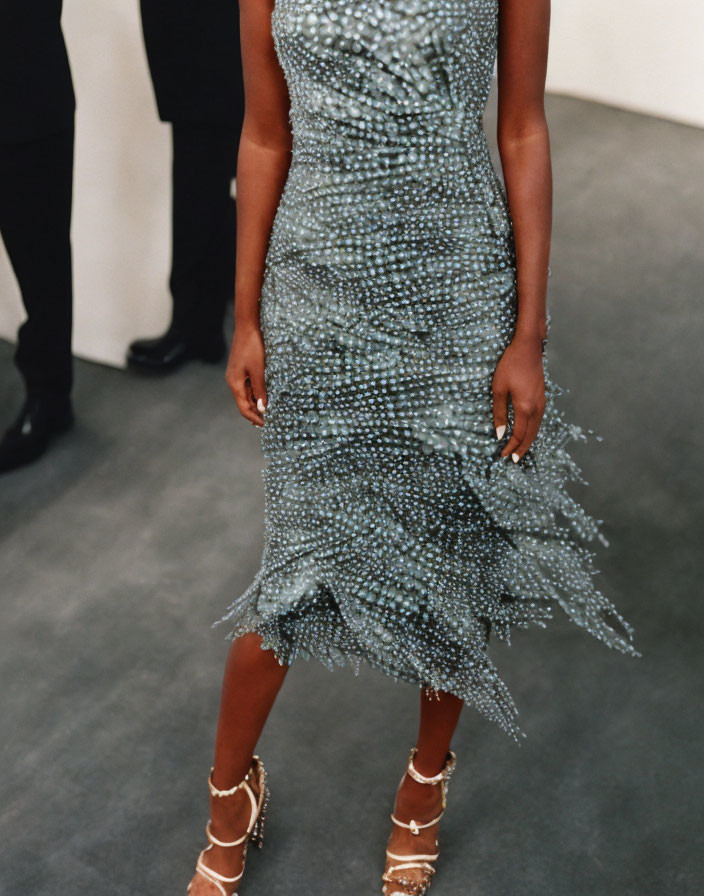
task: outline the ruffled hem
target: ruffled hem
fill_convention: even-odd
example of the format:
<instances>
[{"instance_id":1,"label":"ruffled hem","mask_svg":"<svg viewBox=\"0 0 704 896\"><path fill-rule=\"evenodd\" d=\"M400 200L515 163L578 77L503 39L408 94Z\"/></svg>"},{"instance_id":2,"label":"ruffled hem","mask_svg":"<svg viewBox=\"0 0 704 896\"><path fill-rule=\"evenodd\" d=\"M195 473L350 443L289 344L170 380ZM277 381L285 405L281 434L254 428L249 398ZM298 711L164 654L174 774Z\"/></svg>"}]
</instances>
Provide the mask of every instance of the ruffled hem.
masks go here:
<instances>
[{"instance_id":1,"label":"ruffled hem","mask_svg":"<svg viewBox=\"0 0 704 896\"><path fill-rule=\"evenodd\" d=\"M588 438L583 429L567 424L553 402L561 391L548 380L546 368L547 404L539 436L519 465L499 457L501 445L492 444L470 410L488 405L484 394L455 403L456 411L416 421L374 448L374 457L348 443L331 455L323 453L306 462L293 451L273 453L264 472L268 510L262 566L247 590L232 603L220 622L231 621L230 639L252 631L287 666L298 657L315 658L329 669L350 663L357 672L362 661L398 680L457 695L517 740L524 735L516 723L517 707L486 651L491 633L509 643L512 628L546 627L556 604L578 625L612 648L636 657L632 628L594 584L594 555L586 545L596 539L606 544L598 525L565 490L570 481L583 481L579 469L566 450L568 441ZM471 444L485 446L481 452L466 449Z\"/></svg>"},{"instance_id":2,"label":"ruffled hem","mask_svg":"<svg viewBox=\"0 0 704 896\"><path fill-rule=\"evenodd\" d=\"M376 633L384 648L369 633L367 620L357 624L342 609L351 601L336 599L323 582L303 590L291 602L294 608L284 613L265 615L255 609L261 596L261 569L247 590L216 625L227 620L236 622L227 637L233 640L244 634L255 633L262 639L262 648L271 650L281 664L289 665L299 658L306 660L315 659L328 669L350 666L357 675L362 662L396 680L416 685L429 691L451 692L498 724L516 740L524 735L516 723L517 709L511 696L486 653L490 624L476 620L473 645L469 648L452 642L452 632L440 632L440 626L424 623L419 627L406 617L393 620L387 611ZM434 665L433 654L439 647L448 662L441 667ZM389 632L394 621L401 629L395 634ZM452 666L452 683L447 678L447 667Z\"/></svg>"}]
</instances>

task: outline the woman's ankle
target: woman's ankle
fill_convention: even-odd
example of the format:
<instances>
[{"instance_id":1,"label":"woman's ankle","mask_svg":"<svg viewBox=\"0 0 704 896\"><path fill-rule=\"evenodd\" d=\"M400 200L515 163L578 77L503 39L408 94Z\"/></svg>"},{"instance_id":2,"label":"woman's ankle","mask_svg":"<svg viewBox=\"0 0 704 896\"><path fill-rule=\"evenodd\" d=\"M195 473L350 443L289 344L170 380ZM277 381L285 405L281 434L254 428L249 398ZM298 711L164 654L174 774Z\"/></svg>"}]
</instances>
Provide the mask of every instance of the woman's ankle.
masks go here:
<instances>
[{"instance_id":1,"label":"woman's ankle","mask_svg":"<svg viewBox=\"0 0 704 896\"><path fill-rule=\"evenodd\" d=\"M216 758L211 775L211 782L216 789L222 792L228 791L240 784L246 778L251 784L254 777L253 773L254 758L252 755L249 759L239 763L225 763L220 761Z\"/></svg>"},{"instance_id":2,"label":"woman's ankle","mask_svg":"<svg viewBox=\"0 0 704 896\"><path fill-rule=\"evenodd\" d=\"M437 814L436 810L442 801L442 795L440 785L421 784L412 779L409 775L405 775L398 790L396 802L398 811L403 812L407 811L426 812L431 814Z\"/></svg>"},{"instance_id":3,"label":"woman's ankle","mask_svg":"<svg viewBox=\"0 0 704 896\"><path fill-rule=\"evenodd\" d=\"M416 747L412 759L413 766L418 773L422 776L430 778L436 777L444 770L448 756L447 752L441 755L435 751L431 751Z\"/></svg>"}]
</instances>

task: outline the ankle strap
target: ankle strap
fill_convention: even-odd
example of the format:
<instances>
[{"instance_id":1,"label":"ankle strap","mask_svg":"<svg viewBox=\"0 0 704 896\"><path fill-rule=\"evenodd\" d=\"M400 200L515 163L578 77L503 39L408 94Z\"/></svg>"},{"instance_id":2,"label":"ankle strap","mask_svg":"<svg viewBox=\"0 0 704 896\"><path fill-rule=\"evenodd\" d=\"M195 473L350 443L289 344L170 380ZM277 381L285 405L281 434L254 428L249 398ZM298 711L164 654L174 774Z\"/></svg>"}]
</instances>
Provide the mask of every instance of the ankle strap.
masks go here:
<instances>
[{"instance_id":1,"label":"ankle strap","mask_svg":"<svg viewBox=\"0 0 704 896\"><path fill-rule=\"evenodd\" d=\"M211 833L210 819L206 826L206 835L211 844L226 848L240 845L248 839L253 829L260 811L265 796L266 786L263 767L256 755L253 760L253 767L256 767L259 773L259 781L260 791L259 798L256 797L246 777L238 784L229 790L225 791L218 790L212 783L212 768L208 780L211 795L218 797L223 797L232 795L240 789L244 789L249 799L251 806L250 817L245 834L235 841L225 842L218 839Z\"/></svg>"},{"instance_id":2,"label":"ankle strap","mask_svg":"<svg viewBox=\"0 0 704 896\"><path fill-rule=\"evenodd\" d=\"M417 747L413 747L411 750L407 769L409 776L419 783L424 784L437 784L446 779L452 771L456 762L456 754L452 751L448 751L443 767L439 773L431 777L424 776L414 768L413 760L417 752Z\"/></svg>"},{"instance_id":3,"label":"ankle strap","mask_svg":"<svg viewBox=\"0 0 704 896\"><path fill-rule=\"evenodd\" d=\"M221 798L230 796L235 794L238 790L248 786L247 779L252 768L258 767L260 761L258 756L254 755L250 768L245 776L245 778L236 785L228 790L220 790L213 785L212 776L214 769L212 766L208 778L208 785L211 796Z\"/></svg>"}]
</instances>

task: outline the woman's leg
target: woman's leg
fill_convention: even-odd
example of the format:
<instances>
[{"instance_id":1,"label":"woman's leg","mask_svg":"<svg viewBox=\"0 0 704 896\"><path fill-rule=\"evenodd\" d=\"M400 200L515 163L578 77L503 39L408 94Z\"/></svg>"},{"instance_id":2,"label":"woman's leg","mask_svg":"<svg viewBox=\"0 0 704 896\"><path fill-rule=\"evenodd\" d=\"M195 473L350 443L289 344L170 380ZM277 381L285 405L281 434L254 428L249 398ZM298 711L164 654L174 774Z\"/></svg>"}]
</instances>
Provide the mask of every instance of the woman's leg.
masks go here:
<instances>
[{"instance_id":1,"label":"woman's leg","mask_svg":"<svg viewBox=\"0 0 704 896\"><path fill-rule=\"evenodd\" d=\"M420 720L418 736L416 744L418 751L414 759L414 766L423 776L433 776L441 770L451 745L451 740L457 726L463 703L460 699L450 693L440 692L435 696L428 696L425 691L421 691L420 704Z\"/></svg>"},{"instance_id":2,"label":"woman's leg","mask_svg":"<svg viewBox=\"0 0 704 896\"><path fill-rule=\"evenodd\" d=\"M414 761L414 766L419 773L428 777L436 775L443 767L460 714L463 704L461 700L453 695L441 691L437 696L429 696L422 690L420 700L420 724L416 743L417 751ZM407 822L412 816L415 820L429 820L439 814L441 803L441 787L420 784L405 773L399 788L397 798L397 807L401 815L395 816ZM416 839L410 832L403 830L403 833Z\"/></svg>"},{"instance_id":3,"label":"woman's leg","mask_svg":"<svg viewBox=\"0 0 704 896\"><path fill-rule=\"evenodd\" d=\"M245 778L250 770L253 754L267 718L289 668L279 664L271 650L262 650L259 635L247 634L237 639L230 648L225 667L216 737L213 776L213 784L220 790L229 790ZM241 790L229 798L210 797L211 830L214 838L230 843L240 838L246 831L251 812L251 803L245 791ZM204 861L208 867L227 877L233 877L241 872L244 844L239 847L225 848L214 846L206 854ZM188 896L215 896L219 891L200 875L195 875ZM258 785L253 775L249 778L254 793L258 796Z\"/></svg>"},{"instance_id":4,"label":"woman's leg","mask_svg":"<svg viewBox=\"0 0 704 896\"><path fill-rule=\"evenodd\" d=\"M429 777L437 775L443 767L459 718L463 704L461 700L453 695L443 692L429 696L425 691L421 691L420 704L420 723L416 744L417 750L413 765L420 774ZM421 784L405 773L397 790L394 813L397 819L408 824L412 819L420 824L429 822L442 812L442 789L440 785ZM393 853L400 855L422 854L433 855L437 852L436 844L438 832L438 825L420 829L418 834L394 824L387 847ZM385 892L389 894L413 892L413 888L407 888L386 882ZM405 877L420 884L424 874L420 871L412 869L401 872ZM400 864L399 860L387 860L387 866Z\"/></svg>"},{"instance_id":5,"label":"woman's leg","mask_svg":"<svg viewBox=\"0 0 704 896\"><path fill-rule=\"evenodd\" d=\"M260 636L249 634L237 639L230 648L225 667L216 737L213 778L213 782L218 789L227 790L241 781L248 771L255 748L276 697L283 683L288 667L280 665L271 650L262 650Z\"/></svg>"}]
</instances>

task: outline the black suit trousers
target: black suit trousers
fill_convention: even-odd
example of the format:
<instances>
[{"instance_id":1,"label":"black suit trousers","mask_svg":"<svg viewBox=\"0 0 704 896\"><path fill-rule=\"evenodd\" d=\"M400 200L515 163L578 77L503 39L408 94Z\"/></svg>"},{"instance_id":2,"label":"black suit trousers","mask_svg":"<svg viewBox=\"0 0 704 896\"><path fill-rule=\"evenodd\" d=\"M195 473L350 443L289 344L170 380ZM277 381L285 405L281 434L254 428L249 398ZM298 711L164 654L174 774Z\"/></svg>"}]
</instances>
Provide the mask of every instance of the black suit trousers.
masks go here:
<instances>
[{"instance_id":1,"label":"black suit trousers","mask_svg":"<svg viewBox=\"0 0 704 896\"><path fill-rule=\"evenodd\" d=\"M0 229L20 290L27 317L19 330L15 361L24 378L29 393L62 396L70 394L73 378L71 347L72 319L72 265L70 235L72 203L74 128L72 124L57 133L24 142L0 144Z\"/></svg>"},{"instance_id":2,"label":"black suit trousers","mask_svg":"<svg viewBox=\"0 0 704 896\"><path fill-rule=\"evenodd\" d=\"M170 285L173 301L173 327L193 344L210 344L221 337L226 306L234 297L236 233L236 205L230 191L235 174L240 128L216 123L173 122L172 263Z\"/></svg>"}]
</instances>

